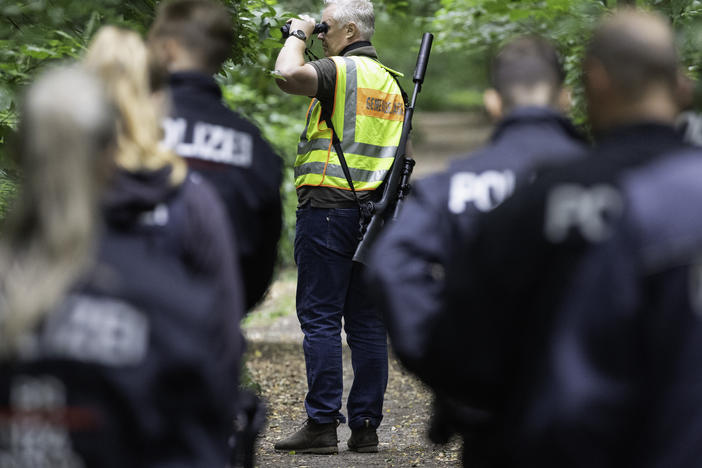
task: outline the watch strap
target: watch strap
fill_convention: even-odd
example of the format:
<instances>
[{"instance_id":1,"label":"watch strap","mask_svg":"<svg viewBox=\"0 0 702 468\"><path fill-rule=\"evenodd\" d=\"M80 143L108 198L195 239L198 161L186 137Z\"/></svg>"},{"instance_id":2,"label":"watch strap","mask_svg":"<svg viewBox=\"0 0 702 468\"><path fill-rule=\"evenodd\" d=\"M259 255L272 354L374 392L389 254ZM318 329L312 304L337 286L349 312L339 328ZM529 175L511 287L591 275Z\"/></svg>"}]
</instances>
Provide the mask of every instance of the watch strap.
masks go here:
<instances>
[{"instance_id":1,"label":"watch strap","mask_svg":"<svg viewBox=\"0 0 702 468\"><path fill-rule=\"evenodd\" d=\"M303 30L298 29L290 32L290 36L296 37L306 43L307 37Z\"/></svg>"}]
</instances>

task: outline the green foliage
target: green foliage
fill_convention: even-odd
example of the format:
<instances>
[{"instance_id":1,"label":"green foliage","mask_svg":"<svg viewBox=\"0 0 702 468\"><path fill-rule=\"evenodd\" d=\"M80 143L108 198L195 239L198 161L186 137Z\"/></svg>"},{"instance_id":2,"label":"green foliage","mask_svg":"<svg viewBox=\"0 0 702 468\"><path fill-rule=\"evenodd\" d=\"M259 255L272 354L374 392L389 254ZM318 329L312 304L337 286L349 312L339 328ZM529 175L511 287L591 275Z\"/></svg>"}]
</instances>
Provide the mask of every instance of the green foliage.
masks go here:
<instances>
[{"instance_id":1,"label":"green foliage","mask_svg":"<svg viewBox=\"0 0 702 468\"><path fill-rule=\"evenodd\" d=\"M18 172L7 151L8 141L17 125L18 117L18 96L25 85L31 81L42 68L57 61L79 58L98 26L108 22L143 31L149 23L155 4L155 0L144 0L125 2L118 0L103 0L87 2L80 2L69 0L0 0L0 218L4 217L8 201L14 195L19 176Z\"/></svg>"},{"instance_id":2,"label":"green foliage","mask_svg":"<svg viewBox=\"0 0 702 468\"><path fill-rule=\"evenodd\" d=\"M669 1L660 0L651 3L665 14L671 18L676 33L682 61L686 66L691 78L696 79L700 79L700 67L702 63L702 1L697 0L693 1Z\"/></svg>"},{"instance_id":3,"label":"green foliage","mask_svg":"<svg viewBox=\"0 0 702 468\"><path fill-rule=\"evenodd\" d=\"M441 0L441 8L435 15L433 25L437 32L437 45L439 50L452 52L460 56L481 54L485 57L492 55L499 46L515 36L523 34L539 34L549 38L558 46L563 57L566 71L566 84L573 89L574 105L573 113L576 122L585 123L585 117L581 79L581 64L587 39L597 19L603 14L625 3L660 12L671 20L676 32L682 61L693 78L699 78L699 68L702 58L702 37L700 33L702 24L702 2L698 0L641 0L628 2L599 0L583 0L576 2L568 0L532 0L518 1L490 0Z\"/></svg>"},{"instance_id":4,"label":"green foliage","mask_svg":"<svg viewBox=\"0 0 702 468\"><path fill-rule=\"evenodd\" d=\"M435 16L434 26L438 30L437 43L440 50L461 54L479 54L486 58L494 54L498 47L517 35L530 34L538 34L549 38L560 48L566 72L566 84L574 89L575 119L582 122L584 118L580 80L580 64L584 50L586 38L594 23L607 7L602 1L586 0L575 2L567 0L536 0L516 2L508 2L496 0L441 0L442 7Z\"/></svg>"},{"instance_id":5,"label":"green foliage","mask_svg":"<svg viewBox=\"0 0 702 468\"><path fill-rule=\"evenodd\" d=\"M244 2L230 0L229 4L235 16L238 39L233 59L227 62L217 77L227 104L255 123L261 130L263 135L283 158L284 168L282 193L284 204L284 221L283 232L279 247L279 264L284 267L292 265L296 198L293 182L293 167L298 138L304 123L304 111L309 100L305 98L286 95L279 90L270 72L273 70L278 51L282 47L280 27L292 14L285 12L274 0L251 0Z\"/></svg>"}]
</instances>

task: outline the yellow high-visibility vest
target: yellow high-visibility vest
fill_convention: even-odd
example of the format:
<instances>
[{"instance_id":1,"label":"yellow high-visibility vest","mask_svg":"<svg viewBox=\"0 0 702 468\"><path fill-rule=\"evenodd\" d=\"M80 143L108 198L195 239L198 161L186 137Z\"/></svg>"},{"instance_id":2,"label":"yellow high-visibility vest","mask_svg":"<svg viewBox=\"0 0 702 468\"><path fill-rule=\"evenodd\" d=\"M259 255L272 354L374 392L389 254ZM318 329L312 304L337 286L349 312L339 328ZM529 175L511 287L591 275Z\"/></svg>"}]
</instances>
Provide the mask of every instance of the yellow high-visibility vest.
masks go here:
<instances>
[{"instance_id":1,"label":"yellow high-visibility vest","mask_svg":"<svg viewBox=\"0 0 702 468\"><path fill-rule=\"evenodd\" d=\"M337 73L332 124L340 141L355 190L360 191L374 190L381 184L392 165L400 139L404 117L404 104L400 89L391 73L400 75L371 58L362 56L332 57L336 65ZM323 120L320 100L313 99L307 113L306 126L301 136L294 168L296 187L307 186L327 187L350 190L332 142L332 132Z\"/></svg>"}]
</instances>

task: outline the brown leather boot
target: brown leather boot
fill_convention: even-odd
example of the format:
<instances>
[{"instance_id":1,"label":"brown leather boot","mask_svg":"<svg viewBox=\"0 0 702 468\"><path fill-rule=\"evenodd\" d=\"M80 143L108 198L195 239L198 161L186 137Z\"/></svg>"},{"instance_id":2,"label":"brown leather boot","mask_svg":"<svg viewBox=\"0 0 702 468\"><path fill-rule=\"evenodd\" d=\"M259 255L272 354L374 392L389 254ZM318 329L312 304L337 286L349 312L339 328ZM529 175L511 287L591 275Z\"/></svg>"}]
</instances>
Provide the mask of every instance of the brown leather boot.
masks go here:
<instances>
[{"instance_id":1,"label":"brown leather boot","mask_svg":"<svg viewBox=\"0 0 702 468\"><path fill-rule=\"evenodd\" d=\"M278 442L274 446L275 450L302 453L325 454L337 454L338 450L337 427L339 422L325 423L320 424L308 419L300 430L299 430L291 436Z\"/></svg>"}]
</instances>

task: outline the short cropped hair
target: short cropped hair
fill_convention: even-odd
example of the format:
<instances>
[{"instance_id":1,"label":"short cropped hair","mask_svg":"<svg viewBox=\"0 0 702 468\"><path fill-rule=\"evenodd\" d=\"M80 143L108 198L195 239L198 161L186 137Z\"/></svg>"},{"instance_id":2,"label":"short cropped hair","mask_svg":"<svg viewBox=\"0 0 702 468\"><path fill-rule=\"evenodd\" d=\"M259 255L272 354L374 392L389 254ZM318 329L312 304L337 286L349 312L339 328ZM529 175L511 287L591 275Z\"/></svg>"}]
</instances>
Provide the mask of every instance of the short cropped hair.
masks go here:
<instances>
[{"instance_id":1,"label":"short cropped hair","mask_svg":"<svg viewBox=\"0 0 702 468\"><path fill-rule=\"evenodd\" d=\"M172 0L164 2L159 6L155 20L149 32L149 39L172 38L176 40L184 47L211 73L215 73L226 59L230 57L234 41L233 23L229 11L221 4L212 0Z\"/></svg>"},{"instance_id":2,"label":"short cropped hair","mask_svg":"<svg viewBox=\"0 0 702 468\"><path fill-rule=\"evenodd\" d=\"M678 59L673 36L667 21L658 15L630 10L623 10L603 22L594 32L586 50L586 59L597 59L604 67L623 96L632 100L639 99L652 84L662 84L674 92L678 81Z\"/></svg>"},{"instance_id":3,"label":"short cropped hair","mask_svg":"<svg viewBox=\"0 0 702 468\"><path fill-rule=\"evenodd\" d=\"M504 45L493 59L491 66L491 84L497 90L506 106L511 108L519 104L516 100L515 89L519 87L524 88L530 88L543 83L549 85L552 90L552 96L554 100L564 81L565 74L560 56L554 45L544 38L537 36L522 36L511 41Z\"/></svg>"},{"instance_id":4,"label":"short cropped hair","mask_svg":"<svg viewBox=\"0 0 702 468\"><path fill-rule=\"evenodd\" d=\"M343 25L354 23L358 27L360 34L362 40L370 40L374 33L374 11L373 4L368 0L325 0L325 5L336 5L337 7L333 16L334 20Z\"/></svg>"}]
</instances>

